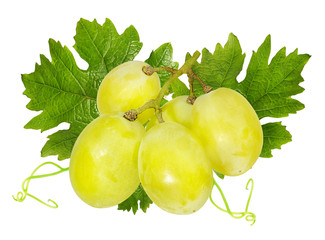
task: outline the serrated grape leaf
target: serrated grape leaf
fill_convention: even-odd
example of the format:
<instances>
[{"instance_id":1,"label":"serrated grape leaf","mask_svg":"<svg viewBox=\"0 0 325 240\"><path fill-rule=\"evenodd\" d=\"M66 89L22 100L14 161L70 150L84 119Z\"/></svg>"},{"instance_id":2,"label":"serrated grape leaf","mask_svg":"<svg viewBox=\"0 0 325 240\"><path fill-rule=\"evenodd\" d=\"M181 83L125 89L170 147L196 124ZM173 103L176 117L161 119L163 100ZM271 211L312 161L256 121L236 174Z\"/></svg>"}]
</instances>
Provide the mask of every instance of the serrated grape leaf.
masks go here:
<instances>
[{"instance_id":1,"label":"serrated grape leaf","mask_svg":"<svg viewBox=\"0 0 325 240\"><path fill-rule=\"evenodd\" d=\"M236 89L238 84L237 77L242 69L245 57L245 54L243 54L239 41L235 35L231 33L228 38L228 40L224 47L219 43L217 44L213 53L210 53L205 47L202 51L202 55L201 62L194 65L193 70L202 80L206 84L210 86L214 89L221 87L226 87ZM195 80L193 86L195 94L197 97L204 94L203 88L199 82Z\"/></svg>"},{"instance_id":2,"label":"serrated grape leaf","mask_svg":"<svg viewBox=\"0 0 325 240\"><path fill-rule=\"evenodd\" d=\"M149 207L152 202L144 190L141 184L139 186L133 194L126 200L118 205L118 210L121 210L126 211L124 210L130 211L132 208L132 211L135 215L139 208L139 204L144 213Z\"/></svg>"},{"instance_id":3,"label":"serrated grape leaf","mask_svg":"<svg viewBox=\"0 0 325 240\"><path fill-rule=\"evenodd\" d=\"M153 67L172 67L170 68L178 69L178 64L177 62L173 62L173 49L171 44L170 43L166 43L162 45L159 48L154 51L152 51L149 57L146 61L147 63ZM177 78L172 84L170 89L170 93L173 93L173 98L183 95L189 95L189 90L185 84ZM163 86L166 81L170 78L171 74L170 72L164 71L159 71L158 74L161 82L161 86Z\"/></svg>"},{"instance_id":4,"label":"serrated grape leaf","mask_svg":"<svg viewBox=\"0 0 325 240\"><path fill-rule=\"evenodd\" d=\"M53 128L64 122L71 124L69 130L61 130L49 136L49 139L42 150L42 156L57 155L59 160L69 158L75 141L79 134L85 126L98 116L96 101L97 90L104 76L113 68L126 61L133 60L140 50L143 44L139 42L139 37L137 32L133 26L128 27L120 36L117 32L112 22L108 18L103 25L98 24L95 20L92 22L82 19L77 23L77 30L74 47L79 54L89 65L88 70L83 70L78 67L74 58L71 52L67 47L63 47L61 43L50 39L49 42L50 53L52 61L48 60L44 55L40 55L41 64L36 64L34 72L22 75L22 80L26 89L23 93L32 100L26 105L28 109L42 112L27 123L24 128L37 129L44 131Z\"/></svg>"},{"instance_id":5,"label":"serrated grape leaf","mask_svg":"<svg viewBox=\"0 0 325 240\"><path fill-rule=\"evenodd\" d=\"M273 122L262 125L263 133L263 142L264 140L262 151L260 157L269 158L273 156L271 152L272 149L281 149L282 145L292 141L292 137L290 133L285 129L287 128L280 123L282 122Z\"/></svg>"},{"instance_id":6,"label":"serrated grape leaf","mask_svg":"<svg viewBox=\"0 0 325 240\"><path fill-rule=\"evenodd\" d=\"M71 122L70 127L68 130L60 130L51 135L48 136L48 140L44 146L41 151L41 157L45 157L53 155L58 155L58 160L63 160L69 158L70 158L71 152L75 142L77 138L83 129L88 124L72 123Z\"/></svg>"},{"instance_id":7,"label":"serrated grape leaf","mask_svg":"<svg viewBox=\"0 0 325 240\"><path fill-rule=\"evenodd\" d=\"M304 89L299 85L303 80L301 72L311 56L307 54L299 54L297 49L286 57L286 47L280 49L269 64L269 60L271 49L271 37L269 35L258 49L252 56L248 66L245 79L239 83L238 89L246 98L250 102L260 119L267 117L272 117L277 118L286 117L291 113L295 113L304 108L304 104L291 97L304 91ZM272 157L271 150L276 148L280 149L283 144L291 141L291 135L280 122L266 124L262 126L264 138L263 148L260 157Z\"/></svg>"},{"instance_id":8,"label":"serrated grape leaf","mask_svg":"<svg viewBox=\"0 0 325 240\"><path fill-rule=\"evenodd\" d=\"M92 22L82 19L77 23L77 33L75 37L74 36L75 42L74 48L82 58L89 64L88 73L100 81L97 82L96 91L101 81L110 70L119 65L125 62L133 60L136 55L138 54L141 49L143 44L139 40L139 36L136 30L132 25L125 30L121 35L119 35L113 23L107 18L103 25L98 24L96 20ZM96 75L100 74L100 76Z\"/></svg>"},{"instance_id":9,"label":"serrated grape leaf","mask_svg":"<svg viewBox=\"0 0 325 240\"><path fill-rule=\"evenodd\" d=\"M246 77L239 85L239 90L247 99L252 105L260 119L267 117L273 117L278 118L287 116L291 113L295 113L304 108L304 104L295 99L292 99L291 96L301 93L304 89L299 85L303 80L301 73L306 63L307 63L311 55L305 54L298 54L297 49L286 57L286 49L284 48L278 51L271 61L270 64L268 63L271 50L271 38L270 34L256 52L254 52L248 66Z\"/></svg>"}]
</instances>

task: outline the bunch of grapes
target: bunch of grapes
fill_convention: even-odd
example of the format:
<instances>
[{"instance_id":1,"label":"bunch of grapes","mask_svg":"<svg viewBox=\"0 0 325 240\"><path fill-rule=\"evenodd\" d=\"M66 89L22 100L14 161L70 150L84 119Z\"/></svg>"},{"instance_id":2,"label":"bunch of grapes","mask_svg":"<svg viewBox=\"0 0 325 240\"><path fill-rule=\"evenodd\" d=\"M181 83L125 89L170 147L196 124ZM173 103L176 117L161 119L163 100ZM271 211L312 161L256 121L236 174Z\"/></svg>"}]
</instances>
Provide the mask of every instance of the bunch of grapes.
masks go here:
<instances>
[{"instance_id":1,"label":"bunch of grapes","mask_svg":"<svg viewBox=\"0 0 325 240\"><path fill-rule=\"evenodd\" d=\"M140 61L131 61L123 64L110 71L101 84L98 91L97 102L98 109L101 115L93 121L82 131L75 144L71 155L70 166L70 179L74 190L83 201L92 206L101 208L114 206L126 200L137 188L141 182L145 191L154 203L160 208L168 212L178 214L190 214L200 209L208 199L213 187L213 169L219 173L229 176L235 176L243 174L252 167L260 155L263 143L263 135L261 125L253 108L241 94L228 88L219 88L189 101L189 96L178 96L161 107L149 107L151 102L160 95L162 90L158 74L154 72L148 74L143 70L151 68L148 64ZM130 118L127 113L138 113ZM131 111L137 109L142 111Z\"/></svg>"}]
</instances>

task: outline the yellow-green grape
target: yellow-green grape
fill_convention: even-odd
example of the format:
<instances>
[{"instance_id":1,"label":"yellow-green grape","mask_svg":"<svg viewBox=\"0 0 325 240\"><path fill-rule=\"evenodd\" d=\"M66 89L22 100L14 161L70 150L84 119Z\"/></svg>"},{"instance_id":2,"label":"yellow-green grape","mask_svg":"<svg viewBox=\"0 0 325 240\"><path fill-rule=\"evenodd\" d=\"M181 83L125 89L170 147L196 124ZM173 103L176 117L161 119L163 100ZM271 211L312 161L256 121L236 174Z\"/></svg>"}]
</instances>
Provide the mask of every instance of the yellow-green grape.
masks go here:
<instances>
[{"instance_id":1,"label":"yellow-green grape","mask_svg":"<svg viewBox=\"0 0 325 240\"><path fill-rule=\"evenodd\" d=\"M80 134L73 148L70 161L70 178L72 186L77 195L86 203L94 207L102 208L116 205L127 199L136 189L140 183L138 173L138 154L139 146L145 130L143 126L137 121L131 122L123 118L123 113L117 114L105 114L92 121Z\"/></svg>"},{"instance_id":2,"label":"yellow-green grape","mask_svg":"<svg viewBox=\"0 0 325 240\"><path fill-rule=\"evenodd\" d=\"M213 183L213 177L211 164L207 159L202 147L195 137L188 128L174 122L165 122L152 127L144 136L139 149L139 171L140 181L146 192L153 202L162 209L168 212L176 214L190 214L200 209L207 200L211 192Z\"/></svg>"},{"instance_id":3,"label":"yellow-green grape","mask_svg":"<svg viewBox=\"0 0 325 240\"><path fill-rule=\"evenodd\" d=\"M186 102L188 96L178 96L165 104L162 108L162 116L164 121L172 121L181 124L186 127L190 127L191 119L192 105ZM157 116L153 116L148 123L146 127L147 131L155 125L159 123L156 117Z\"/></svg>"},{"instance_id":4,"label":"yellow-green grape","mask_svg":"<svg viewBox=\"0 0 325 240\"><path fill-rule=\"evenodd\" d=\"M260 122L256 113L250 104L242 95L235 91L227 88L220 88L197 98L193 106L192 117L192 129L200 139L211 162L214 169L220 173L230 176L235 176L243 174L252 167L260 155L263 143L263 134Z\"/></svg>"},{"instance_id":5,"label":"yellow-green grape","mask_svg":"<svg viewBox=\"0 0 325 240\"><path fill-rule=\"evenodd\" d=\"M150 76L146 75L142 70L144 66L149 66L147 63L139 61L129 61L118 66L108 73L102 82L98 90L97 99L97 104L99 112L102 114L114 112L123 112L140 107L148 101L148 100L156 98L161 88L159 77L156 72ZM148 109L138 116L139 121L143 124L149 120L154 114L154 109Z\"/></svg>"}]
</instances>

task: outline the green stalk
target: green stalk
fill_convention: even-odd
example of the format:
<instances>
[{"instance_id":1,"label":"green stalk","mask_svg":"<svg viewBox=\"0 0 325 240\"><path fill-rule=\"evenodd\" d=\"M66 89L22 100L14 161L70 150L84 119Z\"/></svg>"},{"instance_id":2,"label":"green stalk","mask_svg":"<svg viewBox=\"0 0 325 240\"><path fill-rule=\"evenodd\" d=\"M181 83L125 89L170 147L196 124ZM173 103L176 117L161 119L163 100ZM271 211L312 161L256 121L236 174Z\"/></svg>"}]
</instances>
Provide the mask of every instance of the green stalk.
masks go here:
<instances>
[{"instance_id":1,"label":"green stalk","mask_svg":"<svg viewBox=\"0 0 325 240\"><path fill-rule=\"evenodd\" d=\"M136 120L137 116L146 110L150 108L154 108L156 111L156 115L160 123L164 121L163 120L161 113L160 103L162 99L169 91L169 89L174 81L184 74L190 74L192 71L192 67L200 56L200 52L196 51L191 58L189 58L179 70L174 69L170 68L163 68L165 67L155 69L153 68L147 68L143 69L144 72L149 75L156 71L168 71L172 73L172 75L165 83L162 87L158 95L155 99L150 100L142 106L136 109L132 109L126 112L125 111L124 117L129 120L132 121Z\"/></svg>"}]
</instances>

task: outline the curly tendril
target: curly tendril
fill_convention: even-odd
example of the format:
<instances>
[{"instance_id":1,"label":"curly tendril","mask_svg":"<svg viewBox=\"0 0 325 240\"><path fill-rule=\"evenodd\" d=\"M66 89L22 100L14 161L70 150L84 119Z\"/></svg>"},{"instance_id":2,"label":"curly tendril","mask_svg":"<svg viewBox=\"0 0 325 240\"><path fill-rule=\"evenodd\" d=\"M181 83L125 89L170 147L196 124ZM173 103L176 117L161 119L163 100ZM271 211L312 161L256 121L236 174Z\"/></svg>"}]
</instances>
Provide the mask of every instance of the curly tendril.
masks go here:
<instances>
[{"instance_id":1,"label":"curly tendril","mask_svg":"<svg viewBox=\"0 0 325 240\"><path fill-rule=\"evenodd\" d=\"M250 224L253 225L254 224L256 220L256 216L254 213L250 212L248 212L248 209L252 194L254 185L254 183L253 179L249 179L246 185L246 190L248 190L248 187L250 183L251 185L250 192L246 205L245 211L243 212L233 212L231 211L228 203L223 192L220 187L215 180L214 178L213 181L213 185L216 186L220 193L226 208L227 209L224 209L220 207L213 201L212 196L212 191L210 195L210 200L214 206L218 208L220 210L227 213L234 218L239 219L245 217L245 220L249 222L253 222Z\"/></svg>"},{"instance_id":2,"label":"curly tendril","mask_svg":"<svg viewBox=\"0 0 325 240\"><path fill-rule=\"evenodd\" d=\"M69 170L69 168L64 168L55 163L51 162L45 162L40 165L32 172L30 176L25 179L22 184L22 192L18 192L16 196L16 198L13 194L12 196L14 200L19 202L23 202L26 198L28 196L47 206L51 208L57 208L58 204L49 198L47 203L41 200L35 196L29 193L28 194L28 189L30 181L33 179L35 179L47 177L56 175ZM48 174L34 175L37 171L39 169L45 165L52 165L58 168L59 170L55 172L49 173Z\"/></svg>"}]
</instances>

